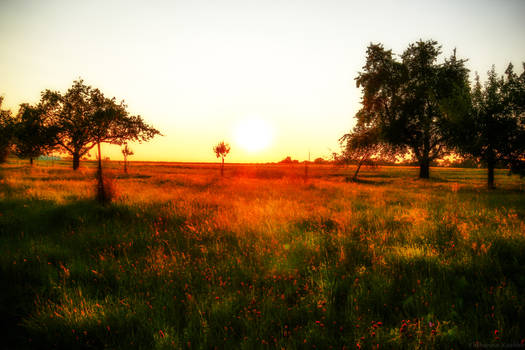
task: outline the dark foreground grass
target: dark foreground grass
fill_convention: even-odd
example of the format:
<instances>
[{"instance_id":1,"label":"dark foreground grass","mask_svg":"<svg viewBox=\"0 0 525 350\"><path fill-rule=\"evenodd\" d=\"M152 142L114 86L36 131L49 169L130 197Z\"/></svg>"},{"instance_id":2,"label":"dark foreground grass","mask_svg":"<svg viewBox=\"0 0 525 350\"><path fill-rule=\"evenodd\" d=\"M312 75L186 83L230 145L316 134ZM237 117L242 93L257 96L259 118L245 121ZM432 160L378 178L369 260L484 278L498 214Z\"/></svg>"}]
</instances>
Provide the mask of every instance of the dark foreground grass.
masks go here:
<instances>
[{"instance_id":1,"label":"dark foreground grass","mask_svg":"<svg viewBox=\"0 0 525 350\"><path fill-rule=\"evenodd\" d=\"M129 175L114 175L120 199L104 208L90 199L94 194L94 173L89 169L74 175L68 168L52 167L31 169L5 165L0 185L0 309L3 348L38 349L131 349L338 348L463 348L467 346L525 346L525 196L519 179L499 173L497 191L485 191L482 170L433 169L432 181L414 180L415 168L382 168L365 171L362 183L344 182L351 169L321 167L309 169L310 179L305 182L300 175L302 168L227 167L226 179L218 179L218 169L207 166L158 166L150 165L136 166Z\"/></svg>"}]
</instances>

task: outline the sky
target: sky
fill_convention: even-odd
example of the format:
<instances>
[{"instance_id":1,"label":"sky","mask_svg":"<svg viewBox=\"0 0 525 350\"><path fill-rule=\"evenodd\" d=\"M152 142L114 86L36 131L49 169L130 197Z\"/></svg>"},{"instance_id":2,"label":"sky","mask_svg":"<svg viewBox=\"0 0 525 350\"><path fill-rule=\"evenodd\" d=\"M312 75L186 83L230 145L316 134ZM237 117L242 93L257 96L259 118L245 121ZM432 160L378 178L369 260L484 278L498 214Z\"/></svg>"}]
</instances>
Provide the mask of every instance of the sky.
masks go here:
<instances>
[{"instance_id":1,"label":"sky","mask_svg":"<svg viewBox=\"0 0 525 350\"><path fill-rule=\"evenodd\" d=\"M300 160L330 157L331 153L339 150L338 139L356 123L353 117L360 107L361 92L355 85L355 78L365 62L367 45L378 42L399 55L414 41L433 39L442 44L443 60L456 48L458 57L468 59L467 66L473 74L477 71L483 80L493 63L501 74L511 61L519 73L525 58L525 1L454 1L246 0L92 1L50 0L46 1L0 0L0 95L4 97L4 107L16 112L20 103L37 103L43 90L50 89L65 92L79 76L89 85L100 89L106 96L125 101L131 114L138 114L164 134L146 143L130 145L135 154L130 160L201 162L217 161L212 149L221 140L231 144L231 151L226 162L276 162L288 156ZM103 152L112 159L122 159L120 148L106 145Z\"/></svg>"}]
</instances>

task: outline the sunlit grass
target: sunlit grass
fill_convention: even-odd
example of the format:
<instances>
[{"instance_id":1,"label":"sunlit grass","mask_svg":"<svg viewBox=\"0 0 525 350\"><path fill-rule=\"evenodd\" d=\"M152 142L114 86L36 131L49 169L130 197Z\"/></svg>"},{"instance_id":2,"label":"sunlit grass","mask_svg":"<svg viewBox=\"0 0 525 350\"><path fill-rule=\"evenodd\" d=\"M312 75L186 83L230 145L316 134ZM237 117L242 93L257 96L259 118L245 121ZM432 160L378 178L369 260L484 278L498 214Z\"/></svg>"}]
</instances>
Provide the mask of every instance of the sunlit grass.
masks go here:
<instances>
[{"instance_id":1,"label":"sunlit grass","mask_svg":"<svg viewBox=\"0 0 525 350\"><path fill-rule=\"evenodd\" d=\"M309 168L309 179L303 179L304 166L226 166L224 179L215 165L159 164L133 164L126 176L115 162L105 165L114 182L118 198L106 208L94 203L94 169L88 165L75 174L66 165L41 163L33 168L12 162L3 166L0 182L0 260L2 283L11 287L0 292L6 343L18 348L292 348L354 348L358 345L365 348L427 348L465 346L477 341L483 344L518 344L523 341L525 277L525 199L522 180L499 170L496 191L485 191L483 170L433 169L431 181L418 180L415 168L365 168L360 183L345 182L353 169L318 166Z\"/></svg>"}]
</instances>

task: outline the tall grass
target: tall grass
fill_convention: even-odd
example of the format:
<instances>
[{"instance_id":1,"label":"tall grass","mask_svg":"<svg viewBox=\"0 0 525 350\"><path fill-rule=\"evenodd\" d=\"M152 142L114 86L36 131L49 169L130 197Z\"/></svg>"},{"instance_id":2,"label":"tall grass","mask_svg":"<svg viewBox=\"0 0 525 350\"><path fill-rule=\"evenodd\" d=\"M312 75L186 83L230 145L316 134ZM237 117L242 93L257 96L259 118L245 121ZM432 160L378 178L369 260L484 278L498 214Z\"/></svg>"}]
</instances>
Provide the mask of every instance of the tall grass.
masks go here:
<instances>
[{"instance_id":1,"label":"tall grass","mask_svg":"<svg viewBox=\"0 0 525 350\"><path fill-rule=\"evenodd\" d=\"M416 348L423 349L495 344L523 344L525 336L525 199L521 180L498 172L496 191L485 191L484 172L477 170L433 169L434 178L429 181L416 180L413 168L380 168L363 171L363 183L345 183L352 170L322 166L309 168L309 180L304 181L301 167L257 166L226 166L224 179L220 179L216 168L208 165L135 164L128 175L115 176L117 199L109 206L100 206L93 200L94 169L88 167L77 174L62 166L30 168L13 163L3 167L0 183L0 268L1 273L0 310L6 348L113 348L117 349L242 348Z\"/></svg>"}]
</instances>

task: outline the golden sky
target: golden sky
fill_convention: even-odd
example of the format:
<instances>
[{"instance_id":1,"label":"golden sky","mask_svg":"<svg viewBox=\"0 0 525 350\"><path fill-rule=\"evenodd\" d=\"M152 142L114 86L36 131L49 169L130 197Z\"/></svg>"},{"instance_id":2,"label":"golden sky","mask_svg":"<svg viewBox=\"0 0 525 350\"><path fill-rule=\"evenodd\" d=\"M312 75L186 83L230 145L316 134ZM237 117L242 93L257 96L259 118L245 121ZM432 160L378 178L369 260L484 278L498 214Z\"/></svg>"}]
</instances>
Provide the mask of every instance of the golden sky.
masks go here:
<instances>
[{"instance_id":1,"label":"golden sky","mask_svg":"<svg viewBox=\"0 0 525 350\"><path fill-rule=\"evenodd\" d=\"M354 79L364 64L366 48L370 42L380 42L400 55L409 43L421 39L436 39L443 47L444 56L449 56L455 46L459 57L469 59L467 67L483 76L493 63L501 73L510 61L521 73L521 62L525 60L525 22L521 19L525 11L525 1L412 1L288 0L85 1L55 0L45 1L1 0L0 5L0 95L5 96L5 104L15 112L21 102L37 103L42 90L48 88L65 92L79 76L87 83L102 90L106 96L125 100L132 114L139 114L166 135L141 145L132 145L135 154L131 160L186 161L217 161L211 147L223 140L232 144L229 162L257 162L278 161L288 156L299 159L327 157L338 148L338 138L354 125L353 116L359 108L360 91L355 87ZM106 148L106 154L115 160L122 157L118 147Z\"/></svg>"}]
</instances>

